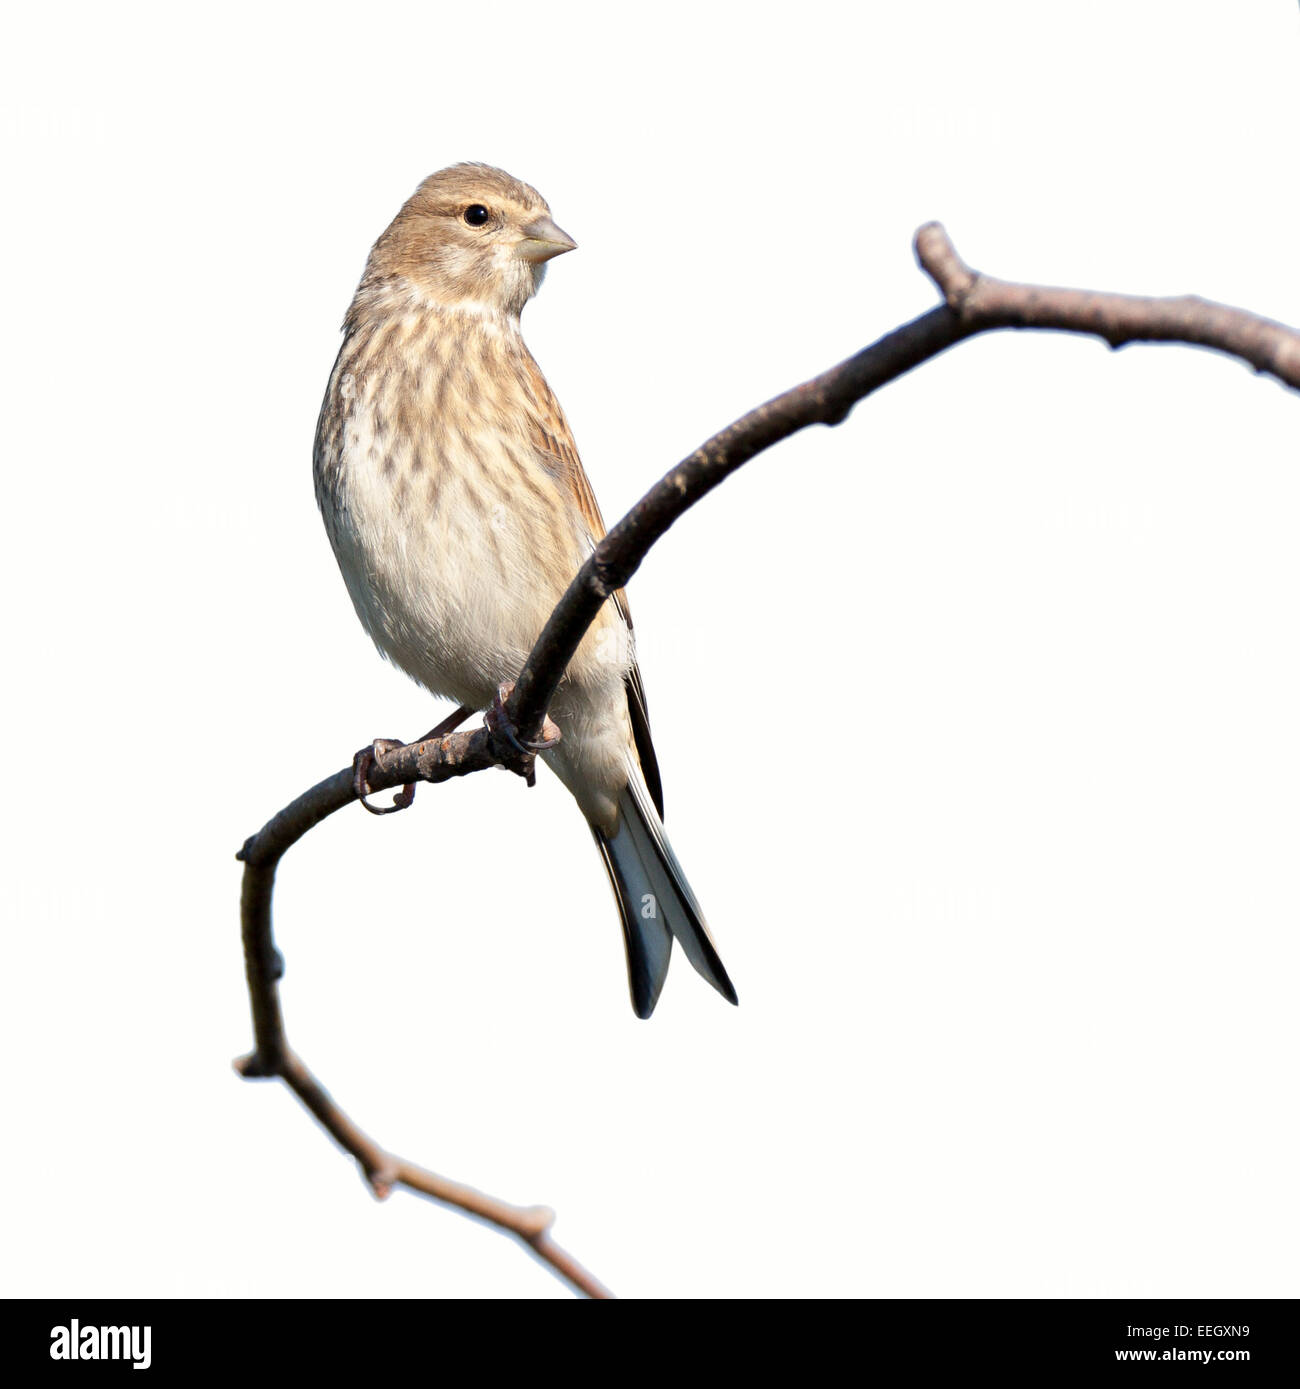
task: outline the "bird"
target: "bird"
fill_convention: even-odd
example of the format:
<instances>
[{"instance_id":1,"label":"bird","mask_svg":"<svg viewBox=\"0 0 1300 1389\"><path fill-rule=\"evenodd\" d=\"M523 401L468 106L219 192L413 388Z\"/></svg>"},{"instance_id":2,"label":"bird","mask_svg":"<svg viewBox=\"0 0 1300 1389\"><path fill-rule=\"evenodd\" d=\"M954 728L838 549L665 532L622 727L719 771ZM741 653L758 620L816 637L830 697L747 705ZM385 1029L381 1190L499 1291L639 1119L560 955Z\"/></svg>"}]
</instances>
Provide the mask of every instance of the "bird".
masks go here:
<instances>
[{"instance_id":1,"label":"bird","mask_svg":"<svg viewBox=\"0 0 1300 1389\"><path fill-rule=\"evenodd\" d=\"M500 689L518 671L562 593L606 530L565 414L521 336L520 313L541 285L550 261L576 248L536 189L485 163L460 163L425 178L373 246L342 327L343 339L322 403L313 450L314 487L326 530L358 618L382 654L431 693L457 702L459 716L500 706ZM662 991L675 938L696 971L733 1005L738 1000L697 900L664 832L662 783L651 736L626 595L621 589L606 602L571 661L548 712L561 737L540 755L575 799L590 828L614 891L623 932L632 1007L639 1018L649 1018Z\"/></svg>"}]
</instances>

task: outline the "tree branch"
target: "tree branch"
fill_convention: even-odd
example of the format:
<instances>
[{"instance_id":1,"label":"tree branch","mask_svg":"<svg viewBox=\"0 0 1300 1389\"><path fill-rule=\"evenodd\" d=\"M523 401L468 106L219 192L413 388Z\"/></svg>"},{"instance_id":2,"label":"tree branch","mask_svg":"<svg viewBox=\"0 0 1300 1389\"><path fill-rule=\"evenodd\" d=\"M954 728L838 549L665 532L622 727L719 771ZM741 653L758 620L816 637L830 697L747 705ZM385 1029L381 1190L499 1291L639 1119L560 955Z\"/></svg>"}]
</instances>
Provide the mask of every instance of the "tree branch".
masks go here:
<instances>
[{"instance_id":1,"label":"tree branch","mask_svg":"<svg viewBox=\"0 0 1300 1389\"><path fill-rule=\"evenodd\" d=\"M1191 296L1156 298L1008 283L977 272L964 264L940 223L928 223L917 232L914 245L918 259L944 295L949 308L970 333L1005 328L1065 331L1099 336L1116 349L1131 342L1178 343L1204 347L1240 358L1260 373L1270 374L1291 388L1300 390L1300 334L1290 327L1240 309Z\"/></svg>"},{"instance_id":2,"label":"tree branch","mask_svg":"<svg viewBox=\"0 0 1300 1389\"><path fill-rule=\"evenodd\" d=\"M711 438L660 480L604 538L565 592L529 656L506 708L526 739L533 739L564 671L603 602L630 579L652 546L682 514L750 459L777 442L813 424L839 425L860 400L960 341L978 333L1005 328L1053 330L1100 336L1115 348L1132 341L1175 342L1207 347L1232 355L1300 391L1300 333L1242 310L1191 297L1164 299L1015 284L982 275L965 266L939 222L920 227L913 242L917 259L945 296L945 304L909 322L828 371L764 403Z\"/></svg>"},{"instance_id":3,"label":"tree branch","mask_svg":"<svg viewBox=\"0 0 1300 1389\"><path fill-rule=\"evenodd\" d=\"M839 425L858 401L969 336L1006 328L1050 330L1098 336L1114 347L1137 341L1185 343L1224 352L1300 391L1300 334L1284 325L1196 297L1152 298L1007 283L966 267L939 223L920 228L914 244L919 263L944 295L944 303L883 337L839 365L761 405L714 436L662 478L602 540L559 600L504 705L521 740L536 741L543 731L547 708L582 637L609 596L629 581L652 546L684 512L759 452L812 424ZM401 1185L474 1215L514 1235L575 1287L591 1296L607 1296L602 1286L548 1238L553 1215L543 1208L516 1208L388 1155L349 1120L288 1046L277 992L282 963L273 941L271 908L276 868L285 851L320 821L357 798L351 767L321 782L285 808L245 843L238 856L245 864L241 915L256 1050L236 1064L242 1076L282 1078L341 1147L355 1157L378 1197ZM495 727L482 727L376 752L365 776L369 791L444 780L498 765L529 777L533 761Z\"/></svg>"},{"instance_id":4,"label":"tree branch","mask_svg":"<svg viewBox=\"0 0 1300 1389\"><path fill-rule=\"evenodd\" d=\"M388 1154L352 1122L287 1044L277 985L284 967L273 940L271 911L276 869L283 854L316 824L356 798L351 767L318 784L284 809L244 845L237 856L244 864L241 916L247 979L253 1016L256 1050L235 1062L236 1071L247 1079L280 1077L342 1149L355 1157L375 1197L384 1199L400 1186L461 1210L516 1237L574 1288L592 1298L607 1298L608 1290L549 1236L555 1213L544 1207L516 1207ZM410 744L401 751L412 754L411 767L429 771L423 779L435 781L497 763L485 729L471 734L451 734L430 744Z\"/></svg>"}]
</instances>

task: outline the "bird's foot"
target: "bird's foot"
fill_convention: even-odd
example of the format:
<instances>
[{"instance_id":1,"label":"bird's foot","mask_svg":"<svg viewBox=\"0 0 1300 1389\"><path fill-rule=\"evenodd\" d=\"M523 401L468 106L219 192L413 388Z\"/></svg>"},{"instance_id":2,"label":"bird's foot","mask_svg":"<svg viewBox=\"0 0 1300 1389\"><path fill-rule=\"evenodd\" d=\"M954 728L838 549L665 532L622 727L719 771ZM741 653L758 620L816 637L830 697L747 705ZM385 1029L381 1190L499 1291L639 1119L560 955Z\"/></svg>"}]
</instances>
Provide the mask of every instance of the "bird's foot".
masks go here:
<instances>
[{"instance_id":1,"label":"bird's foot","mask_svg":"<svg viewBox=\"0 0 1300 1389\"><path fill-rule=\"evenodd\" d=\"M499 686L492 704L485 714L485 725L495 738L504 743L506 749L516 755L507 761L511 769L524 776L529 787L535 785L535 753L557 746L561 739L561 732L548 716L544 721L541 739L536 741L519 739L518 732L506 711L505 705L514 689L514 681L506 681Z\"/></svg>"},{"instance_id":2,"label":"bird's foot","mask_svg":"<svg viewBox=\"0 0 1300 1389\"><path fill-rule=\"evenodd\" d=\"M394 798L391 806L375 806L367 800L369 789L367 778L378 756L404 746L399 740L385 739L375 739L369 746L358 751L353 759L353 788L358 800L365 810L374 815L386 815L409 808L413 802L416 788L414 783L404 785Z\"/></svg>"}]
</instances>

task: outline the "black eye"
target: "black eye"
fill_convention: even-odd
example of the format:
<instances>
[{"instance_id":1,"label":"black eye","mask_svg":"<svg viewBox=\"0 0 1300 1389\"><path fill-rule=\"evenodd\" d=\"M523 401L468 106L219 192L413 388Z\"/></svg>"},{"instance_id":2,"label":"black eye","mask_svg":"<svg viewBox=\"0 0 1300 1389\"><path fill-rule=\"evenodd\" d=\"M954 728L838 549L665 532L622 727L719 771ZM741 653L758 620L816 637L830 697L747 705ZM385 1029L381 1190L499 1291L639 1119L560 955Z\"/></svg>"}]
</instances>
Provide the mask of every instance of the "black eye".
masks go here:
<instances>
[{"instance_id":1,"label":"black eye","mask_svg":"<svg viewBox=\"0 0 1300 1389\"><path fill-rule=\"evenodd\" d=\"M490 215L489 210L482 204L473 204L466 208L463 214L464 221L470 226L483 226L489 219Z\"/></svg>"}]
</instances>

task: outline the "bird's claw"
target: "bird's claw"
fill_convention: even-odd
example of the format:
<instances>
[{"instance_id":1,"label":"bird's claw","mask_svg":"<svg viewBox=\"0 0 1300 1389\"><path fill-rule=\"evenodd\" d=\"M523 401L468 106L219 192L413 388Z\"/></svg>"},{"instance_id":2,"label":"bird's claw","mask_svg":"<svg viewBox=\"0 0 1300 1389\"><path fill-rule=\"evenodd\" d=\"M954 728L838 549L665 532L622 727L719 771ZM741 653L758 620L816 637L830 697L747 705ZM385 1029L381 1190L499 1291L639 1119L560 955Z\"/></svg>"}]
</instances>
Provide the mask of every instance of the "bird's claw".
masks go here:
<instances>
[{"instance_id":1,"label":"bird's claw","mask_svg":"<svg viewBox=\"0 0 1300 1389\"><path fill-rule=\"evenodd\" d=\"M512 769L524 776L529 787L535 785L535 753L555 747L561 741L561 732L548 716L544 721L541 740L522 740L504 707L514 688L514 681L507 681L500 685L484 718L485 725L494 736L500 738L517 755L518 765Z\"/></svg>"},{"instance_id":2,"label":"bird's claw","mask_svg":"<svg viewBox=\"0 0 1300 1389\"><path fill-rule=\"evenodd\" d=\"M367 777L378 756L403 746L399 740L385 739L375 739L372 743L355 754L353 762L353 787L355 795L365 810L374 815L386 815L409 808L413 802L415 793L415 784L405 784L395 796L391 806L375 806L366 799L369 792Z\"/></svg>"}]
</instances>

